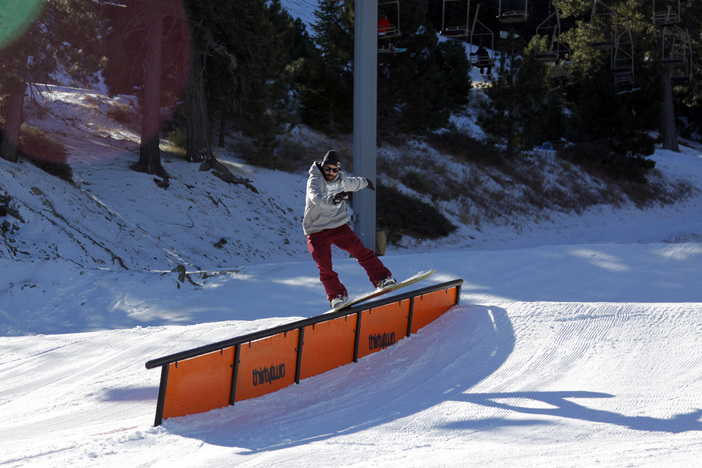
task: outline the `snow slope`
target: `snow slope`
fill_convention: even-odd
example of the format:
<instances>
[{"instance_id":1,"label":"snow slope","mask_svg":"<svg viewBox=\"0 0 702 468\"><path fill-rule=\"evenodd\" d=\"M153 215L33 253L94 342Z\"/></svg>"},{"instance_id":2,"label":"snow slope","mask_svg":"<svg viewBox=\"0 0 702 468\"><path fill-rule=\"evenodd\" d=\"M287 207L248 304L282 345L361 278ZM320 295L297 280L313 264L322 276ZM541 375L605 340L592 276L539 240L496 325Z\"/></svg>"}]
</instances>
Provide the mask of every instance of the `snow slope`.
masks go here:
<instances>
[{"instance_id":1,"label":"snow slope","mask_svg":"<svg viewBox=\"0 0 702 468\"><path fill-rule=\"evenodd\" d=\"M124 314L135 325L124 327L121 313L101 329L0 338L1 463L9 466L696 466L702 448L702 275L700 267L701 244L585 244L384 258L395 272L411 271L420 263L436 266L440 270L439 280L458 276L466 280L461 305L410 338L354 364L302 381L301 384L235 406L183 418L168 419L161 427L152 427L159 371L146 371L145 360L283 323L320 312L322 293L308 262L267 264L250 267L247 275L221 274L207 288L178 288L141 274L141 284L152 293L133 306L123 306ZM359 268L346 258L337 260L345 280L353 287L364 288ZM282 286L287 296L284 304L254 294L261 281ZM130 294L130 285L114 279L112 299ZM32 304L40 308L53 299L37 293ZM111 311L89 308L108 323L113 319ZM160 325L139 326L156 320Z\"/></svg>"},{"instance_id":2,"label":"snow slope","mask_svg":"<svg viewBox=\"0 0 702 468\"><path fill-rule=\"evenodd\" d=\"M411 249L393 248L383 260L399 279L433 267L439 271L427 282L464 278L460 305L413 336L381 352L272 394L208 413L166 420L161 427L152 427L160 372L143 367L147 360L325 312L323 290L299 229L305 176L247 167L235 158L224 155L236 171L249 177L260 193L227 184L174 157L164 161L173 183L165 192L148 175L131 172L135 136L109 122L63 118L67 96L79 107L86 104L84 95L63 88L46 94L43 127L59 126L70 148L76 186L46 175L27 163L13 164L0 160L0 185L12 198L13 214L0 217L4 227L0 253L0 466L209 466L427 466L622 467L699 466L702 445L702 195L679 204L642 210L601 208L515 229L487 226L481 231ZM654 158L666 174L684 176L700 187L702 152L685 147L682 153L657 152ZM356 262L337 254L334 263L352 295L371 287ZM190 273L183 283L172 269L178 265L216 273Z\"/></svg>"}]
</instances>

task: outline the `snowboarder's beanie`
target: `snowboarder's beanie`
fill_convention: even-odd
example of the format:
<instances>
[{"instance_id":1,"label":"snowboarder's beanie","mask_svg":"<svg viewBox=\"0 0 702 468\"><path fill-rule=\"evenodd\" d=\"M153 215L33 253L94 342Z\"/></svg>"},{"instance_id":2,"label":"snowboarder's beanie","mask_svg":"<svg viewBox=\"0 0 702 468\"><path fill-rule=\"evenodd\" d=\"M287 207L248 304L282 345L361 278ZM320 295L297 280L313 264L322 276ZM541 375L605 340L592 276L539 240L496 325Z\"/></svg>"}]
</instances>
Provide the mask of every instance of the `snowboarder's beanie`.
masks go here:
<instances>
[{"instance_id":1,"label":"snowboarder's beanie","mask_svg":"<svg viewBox=\"0 0 702 468\"><path fill-rule=\"evenodd\" d=\"M330 150L325 156L322 162L322 167L327 166L333 166L340 167L340 160L338 155L336 151L332 150Z\"/></svg>"}]
</instances>

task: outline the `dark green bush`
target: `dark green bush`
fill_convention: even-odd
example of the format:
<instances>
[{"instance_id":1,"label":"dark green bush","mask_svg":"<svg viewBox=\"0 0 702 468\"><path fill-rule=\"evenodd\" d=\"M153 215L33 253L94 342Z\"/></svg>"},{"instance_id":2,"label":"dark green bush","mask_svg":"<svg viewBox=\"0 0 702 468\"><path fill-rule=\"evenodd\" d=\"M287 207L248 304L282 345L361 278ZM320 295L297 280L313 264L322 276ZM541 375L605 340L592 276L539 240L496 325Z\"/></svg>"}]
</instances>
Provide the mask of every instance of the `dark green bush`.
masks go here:
<instances>
[{"instance_id":1,"label":"dark green bush","mask_svg":"<svg viewBox=\"0 0 702 468\"><path fill-rule=\"evenodd\" d=\"M67 163L68 152L63 144L59 141L35 126L22 125L20 137L20 142L19 149L23 156L36 166L48 173L70 182L72 181L72 169Z\"/></svg>"},{"instance_id":2,"label":"dark green bush","mask_svg":"<svg viewBox=\"0 0 702 468\"><path fill-rule=\"evenodd\" d=\"M604 142L582 142L559 149L557 153L559 157L581 167L594 175L608 177L614 180L624 180L639 183L646 183L646 173L655 167L655 162L641 156L629 154L623 154L614 150Z\"/></svg>"},{"instance_id":3,"label":"dark green bush","mask_svg":"<svg viewBox=\"0 0 702 468\"><path fill-rule=\"evenodd\" d=\"M498 165L502 159L502 155L495 146L476 139L464 133L457 131L451 131L447 132L430 134L427 139L427 143L439 152L450 155L461 161L470 162L479 162L485 164Z\"/></svg>"},{"instance_id":4,"label":"dark green bush","mask_svg":"<svg viewBox=\"0 0 702 468\"><path fill-rule=\"evenodd\" d=\"M387 232L389 242L397 243L404 234L418 239L434 239L446 236L457 229L437 208L413 197L403 194L399 190L379 185L377 191L377 223L378 229Z\"/></svg>"},{"instance_id":5,"label":"dark green bush","mask_svg":"<svg viewBox=\"0 0 702 468\"><path fill-rule=\"evenodd\" d=\"M166 138L174 147L179 148L183 148L183 149L187 148L187 133L182 129L175 129L168 132Z\"/></svg>"},{"instance_id":6,"label":"dark green bush","mask_svg":"<svg viewBox=\"0 0 702 468\"><path fill-rule=\"evenodd\" d=\"M137 117L128 105L124 104L116 104L107 109L106 114L111 119L124 124L130 124L136 121Z\"/></svg>"},{"instance_id":7,"label":"dark green bush","mask_svg":"<svg viewBox=\"0 0 702 468\"><path fill-rule=\"evenodd\" d=\"M424 194L431 193L434 185L428 177L424 174L414 170L408 170L399 180L408 187L417 192Z\"/></svg>"},{"instance_id":8,"label":"dark green bush","mask_svg":"<svg viewBox=\"0 0 702 468\"><path fill-rule=\"evenodd\" d=\"M645 156L652 155L655 151L655 140L647 134L638 133L634 133L630 135L625 135L618 139L612 141L611 146L617 152L623 154L631 154L637 156Z\"/></svg>"}]
</instances>

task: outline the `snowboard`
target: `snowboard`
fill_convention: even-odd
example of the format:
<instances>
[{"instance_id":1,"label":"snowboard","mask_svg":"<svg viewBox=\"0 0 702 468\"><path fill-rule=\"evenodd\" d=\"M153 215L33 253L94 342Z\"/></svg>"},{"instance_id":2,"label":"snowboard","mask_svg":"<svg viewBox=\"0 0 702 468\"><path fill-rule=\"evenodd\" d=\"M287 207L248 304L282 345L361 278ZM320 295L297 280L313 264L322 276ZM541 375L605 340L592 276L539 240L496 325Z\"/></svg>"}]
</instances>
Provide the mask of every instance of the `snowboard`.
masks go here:
<instances>
[{"instance_id":1,"label":"snowboard","mask_svg":"<svg viewBox=\"0 0 702 468\"><path fill-rule=\"evenodd\" d=\"M390 286L367 293L351 299L344 304L335 308L331 309L325 313L335 312L380 296L390 292L418 282L427 278L437 271L433 268L431 271L420 273L405 280Z\"/></svg>"},{"instance_id":2,"label":"snowboard","mask_svg":"<svg viewBox=\"0 0 702 468\"><path fill-rule=\"evenodd\" d=\"M408 50L405 48L380 48L382 49L378 49L378 53L400 53L405 52Z\"/></svg>"}]
</instances>

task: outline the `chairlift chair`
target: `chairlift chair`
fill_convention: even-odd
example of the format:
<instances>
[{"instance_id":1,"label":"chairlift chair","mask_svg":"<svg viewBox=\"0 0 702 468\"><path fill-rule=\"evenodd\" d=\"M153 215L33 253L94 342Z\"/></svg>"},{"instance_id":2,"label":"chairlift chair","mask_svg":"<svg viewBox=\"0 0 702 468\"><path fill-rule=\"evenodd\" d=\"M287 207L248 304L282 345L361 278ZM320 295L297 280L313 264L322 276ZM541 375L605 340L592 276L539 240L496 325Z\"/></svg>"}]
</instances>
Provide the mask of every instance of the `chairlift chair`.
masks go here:
<instances>
[{"instance_id":1,"label":"chairlift chair","mask_svg":"<svg viewBox=\"0 0 702 468\"><path fill-rule=\"evenodd\" d=\"M442 9L442 24L440 33L442 36L454 38L461 37L468 37L470 34L470 0L443 0Z\"/></svg>"},{"instance_id":2,"label":"chairlift chair","mask_svg":"<svg viewBox=\"0 0 702 468\"><path fill-rule=\"evenodd\" d=\"M628 17L624 17L626 26L621 32L616 35L615 46L611 52L611 63L610 70L613 75L615 85L631 85L635 82L634 77L634 45Z\"/></svg>"},{"instance_id":3,"label":"chairlift chair","mask_svg":"<svg viewBox=\"0 0 702 468\"><path fill-rule=\"evenodd\" d=\"M605 49L612 49L615 44L615 39L619 14L611 8L599 0L594 0L591 12L590 27L590 47L600 50Z\"/></svg>"},{"instance_id":4,"label":"chairlift chair","mask_svg":"<svg viewBox=\"0 0 702 468\"><path fill-rule=\"evenodd\" d=\"M665 65L670 67L670 76L672 84L685 84L692 80L692 49L689 31L676 25L663 27L662 37L663 49L662 51L661 62Z\"/></svg>"},{"instance_id":5,"label":"chairlift chair","mask_svg":"<svg viewBox=\"0 0 702 468\"><path fill-rule=\"evenodd\" d=\"M689 32L686 28L682 28L676 25L663 27L662 36L662 50L661 59L663 64L672 64L681 63L685 61L691 53L691 44Z\"/></svg>"},{"instance_id":6,"label":"chairlift chair","mask_svg":"<svg viewBox=\"0 0 702 468\"><path fill-rule=\"evenodd\" d=\"M528 18L528 0L499 0L498 9L498 14L497 18L500 23L505 24L512 24L525 22Z\"/></svg>"},{"instance_id":7,"label":"chairlift chair","mask_svg":"<svg viewBox=\"0 0 702 468\"><path fill-rule=\"evenodd\" d=\"M675 86L686 85L692 81L692 75L691 66L687 61L678 67L673 67L678 69L671 69L671 74L670 76L671 84Z\"/></svg>"},{"instance_id":8,"label":"chairlift chair","mask_svg":"<svg viewBox=\"0 0 702 468\"><path fill-rule=\"evenodd\" d=\"M669 26L680 22L681 18L681 4L680 0L653 0L653 10L652 21L655 26Z\"/></svg>"},{"instance_id":9,"label":"chairlift chair","mask_svg":"<svg viewBox=\"0 0 702 468\"><path fill-rule=\"evenodd\" d=\"M560 57L564 51L565 46L560 40L560 19L556 0L553 0L554 11L541 23L536 27L536 34L539 36L544 36L548 38L548 49L535 51L534 57L537 61L548 62L556 62Z\"/></svg>"},{"instance_id":10,"label":"chairlift chair","mask_svg":"<svg viewBox=\"0 0 702 468\"><path fill-rule=\"evenodd\" d=\"M477 6L472 25L470 29L470 36L469 41L471 45L471 64L477 67L490 69L494 63L494 52L495 48L494 43L494 32L478 19L480 5ZM485 49L486 53L482 53L478 54L481 48ZM473 46L477 46L476 52L472 52Z\"/></svg>"},{"instance_id":11,"label":"chairlift chair","mask_svg":"<svg viewBox=\"0 0 702 468\"><path fill-rule=\"evenodd\" d=\"M400 23L400 5L399 0L381 0L378 4L378 35L379 39L392 39L401 36Z\"/></svg>"},{"instance_id":12,"label":"chairlift chair","mask_svg":"<svg viewBox=\"0 0 702 468\"><path fill-rule=\"evenodd\" d=\"M684 62L677 64L671 66L670 80L672 85L683 85L687 84L692 81L692 65L690 60L685 60Z\"/></svg>"},{"instance_id":13,"label":"chairlift chair","mask_svg":"<svg viewBox=\"0 0 702 468\"><path fill-rule=\"evenodd\" d=\"M572 80L572 73L571 66L569 61L556 61L549 69L548 77L552 85L550 89L555 90L575 84Z\"/></svg>"}]
</instances>

